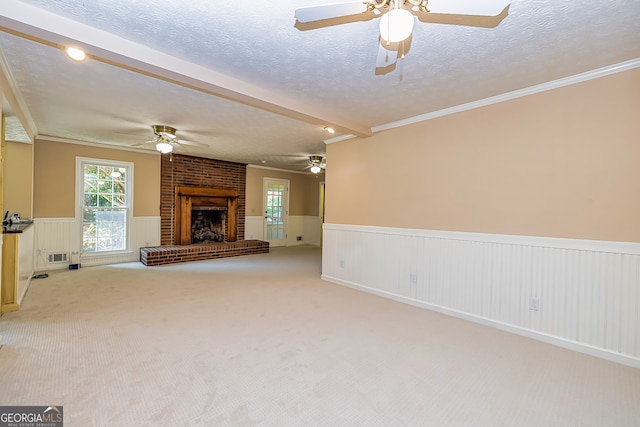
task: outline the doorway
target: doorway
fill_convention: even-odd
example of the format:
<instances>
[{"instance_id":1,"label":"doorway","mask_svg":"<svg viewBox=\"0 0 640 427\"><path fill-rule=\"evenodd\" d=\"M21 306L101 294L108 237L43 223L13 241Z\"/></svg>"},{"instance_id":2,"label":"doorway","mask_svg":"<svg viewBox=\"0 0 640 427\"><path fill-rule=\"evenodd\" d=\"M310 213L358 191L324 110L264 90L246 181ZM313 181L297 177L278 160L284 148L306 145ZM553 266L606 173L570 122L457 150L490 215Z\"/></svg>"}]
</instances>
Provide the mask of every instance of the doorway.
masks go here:
<instances>
[{"instance_id":1,"label":"doorway","mask_svg":"<svg viewBox=\"0 0 640 427\"><path fill-rule=\"evenodd\" d=\"M289 196L289 180L268 178L264 178L264 194L263 198L264 216L264 240L269 242L271 247L287 245L287 228Z\"/></svg>"}]
</instances>

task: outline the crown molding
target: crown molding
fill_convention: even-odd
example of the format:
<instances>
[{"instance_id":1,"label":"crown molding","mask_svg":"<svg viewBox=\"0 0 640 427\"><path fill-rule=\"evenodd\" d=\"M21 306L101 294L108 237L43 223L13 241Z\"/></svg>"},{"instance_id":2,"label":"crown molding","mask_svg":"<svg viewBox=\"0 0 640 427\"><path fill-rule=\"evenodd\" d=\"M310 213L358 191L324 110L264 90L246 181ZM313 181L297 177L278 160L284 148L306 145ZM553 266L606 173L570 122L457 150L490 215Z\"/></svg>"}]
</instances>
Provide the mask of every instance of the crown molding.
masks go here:
<instances>
[{"instance_id":1,"label":"crown molding","mask_svg":"<svg viewBox=\"0 0 640 427\"><path fill-rule=\"evenodd\" d=\"M397 121L377 126L372 127L374 134L378 132L421 122L448 115L503 102L526 96L543 92L603 77L613 74L626 71L640 67L640 58L639 58L611 65L582 73L548 82L487 98L432 112Z\"/></svg>"},{"instance_id":2,"label":"crown molding","mask_svg":"<svg viewBox=\"0 0 640 427\"><path fill-rule=\"evenodd\" d=\"M47 135L40 134L35 137L34 141L44 141L79 145L88 146L107 149L134 152L147 154L154 155L162 155L155 150L148 150L137 148L124 146L105 144L71 139Z\"/></svg>"},{"instance_id":3,"label":"crown molding","mask_svg":"<svg viewBox=\"0 0 640 427\"><path fill-rule=\"evenodd\" d=\"M347 134L324 140L323 142L327 145L334 143L339 142L357 137L356 135L351 134Z\"/></svg>"},{"instance_id":4,"label":"crown molding","mask_svg":"<svg viewBox=\"0 0 640 427\"><path fill-rule=\"evenodd\" d=\"M639 58L615 64L578 74L518 90L472 102L420 115L397 121L372 127L374 134L383 131L401 127L461 112L507 101L526 96L551 90L583 82L634 69L640 67L640 58ZM338 137L330 139L324 141L326 145L354 138L357 135L343 135Z\"/></svg>"}]
</instances>

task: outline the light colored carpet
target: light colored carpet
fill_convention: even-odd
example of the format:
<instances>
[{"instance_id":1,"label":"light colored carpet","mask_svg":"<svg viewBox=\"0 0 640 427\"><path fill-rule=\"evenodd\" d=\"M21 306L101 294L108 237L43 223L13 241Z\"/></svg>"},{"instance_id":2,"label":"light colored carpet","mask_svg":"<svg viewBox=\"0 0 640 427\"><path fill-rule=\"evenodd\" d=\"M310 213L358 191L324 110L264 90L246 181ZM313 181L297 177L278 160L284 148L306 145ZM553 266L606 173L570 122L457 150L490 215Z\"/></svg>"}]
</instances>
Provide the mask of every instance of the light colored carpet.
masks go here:
<instances>
[{"instance_id":1,"label":"light colored carpet","mask_svg":"<svg viewBox=\"0 0 640 427\"><path fill-rule=\"evenodd\" d=\"M64 405L65 426L500 426L640 426L640 370L627 367L321 281L320 276L320 249L311 247L274 248L270 254L148 268L136 263L53 272L45 279L34 279L20 311L3 315L0 324L4 344L0 352L0 405Z\"/></svg>"}]
</instances>

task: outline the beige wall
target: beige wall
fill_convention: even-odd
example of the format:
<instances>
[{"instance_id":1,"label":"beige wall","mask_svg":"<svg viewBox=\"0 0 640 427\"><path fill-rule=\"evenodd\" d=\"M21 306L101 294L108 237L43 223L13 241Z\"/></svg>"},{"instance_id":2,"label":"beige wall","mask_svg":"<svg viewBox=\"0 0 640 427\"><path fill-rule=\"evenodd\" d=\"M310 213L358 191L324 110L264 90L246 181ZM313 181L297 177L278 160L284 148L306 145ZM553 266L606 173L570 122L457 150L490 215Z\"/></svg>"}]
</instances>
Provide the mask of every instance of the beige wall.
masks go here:
<instances>
[{"instance_id":1,"label":"beige wall","mask_svg":"<svg viewBox=\"0 0 640 427\"><path fill-rule=\"evenodd\" d=\"M319 183L324 178L322 174L320 176L309 174L305 174L252 167L247 167L246 192L246 216L258 216L262 214L263 204L263 178L288 179L290 183L289 197L290 201L289 214L293 216L315 216L319 215Z\"/></svg>"},{"instance_id":2,"label":"beige wall","mask_svg":"<svg viewBox=\"0 0 640 427\"><path fill-rule=\"evenodd\" d=\"M327 146L327 158L331 168L327 170L326 222L410 228L640 242L640 68L621 73L380 133L366 139L349 140Z\"/></svg>"},{"instance_id":3,"label":"beige wall","mask_svg":"<svg viewBox=\"0 0 640 427\"><path fill-rule=\"evenodd\" d=\"M38 139L35 143L34 152L34 199L33 212L34 218L63 218L75 216L75 179L76 157L83 157L132 162L134 163L134 216L160 216L160 156L154 153L147 154L130 151L56 142Z\"/></svg>"},{"instance_id":4,"label":"beige wall","mask_svg":"<svg viewBox=\"0 0 640 427\"><path fill-rule=\"evenodd\" d=\"M18 213L24 219L32 216L32 200L33 166L33 145L25 143L7 141L5 151L3 190L3 201L4 209L10 211L10 214Z\"/></svg>"}]
</instances>

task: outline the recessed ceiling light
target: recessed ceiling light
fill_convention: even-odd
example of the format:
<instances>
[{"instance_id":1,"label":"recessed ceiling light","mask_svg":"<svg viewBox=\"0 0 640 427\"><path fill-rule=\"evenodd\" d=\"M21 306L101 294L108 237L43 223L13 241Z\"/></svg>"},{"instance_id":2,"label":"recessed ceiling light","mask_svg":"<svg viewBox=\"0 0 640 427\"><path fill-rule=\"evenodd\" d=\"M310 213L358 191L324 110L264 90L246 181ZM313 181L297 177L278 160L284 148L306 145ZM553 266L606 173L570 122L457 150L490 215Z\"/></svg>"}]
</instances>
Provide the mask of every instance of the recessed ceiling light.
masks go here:
<instances>
[{"instance_id":1,"label":"recessed ceiling light","mask_svg":"<svg viewBox=\"0 0 640 427\"><path fill-rule=\"evenodd\" d=\"M79 62L85 60L86 56L85 52L79 49L72 47L67 47L66 50L67 55L72 59Z\"/></svg>"},{"instance_id":2,"label":"recessed ceiling light","mask_svg":"<svg viewBox=\"0 0 640 427\"><path fill-rule=\"evenodd\" d=\"M324 129L325 130L329 133L333 134L334 132L335 134L335 130L331 127L329 126L325 126Z\"/></svg>"}]
</instances>

